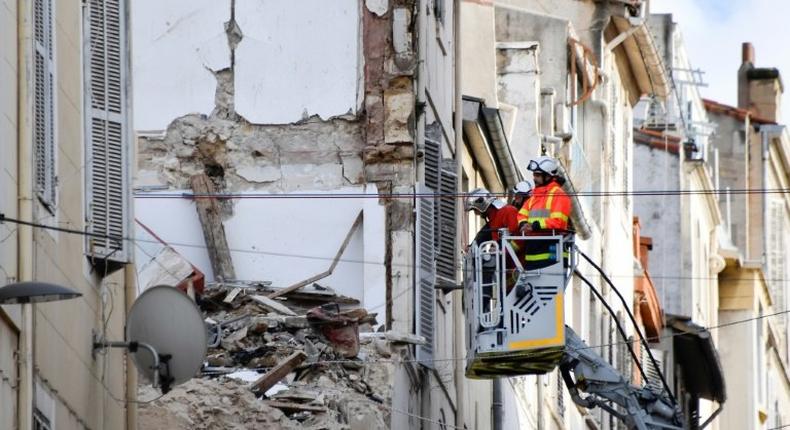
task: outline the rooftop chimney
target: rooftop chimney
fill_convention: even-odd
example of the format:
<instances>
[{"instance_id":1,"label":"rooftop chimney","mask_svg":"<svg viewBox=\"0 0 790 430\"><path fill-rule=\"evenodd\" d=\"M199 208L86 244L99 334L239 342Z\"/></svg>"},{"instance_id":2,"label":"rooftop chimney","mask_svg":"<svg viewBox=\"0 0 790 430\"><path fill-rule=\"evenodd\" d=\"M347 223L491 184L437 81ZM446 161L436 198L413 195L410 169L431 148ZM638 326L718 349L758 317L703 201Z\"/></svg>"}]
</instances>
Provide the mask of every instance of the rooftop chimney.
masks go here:
<instances>
[{"instance_id":1,"label":"rooftop chimney","mask_svg":"<svg viewBox=\"0 0 790 430\"><path fill-rule=\"evenodd\" d=\"M753 66L755 62L755 53L753 45L749 42L743 42L742 45L742 63L751 63Z\"/></svg>"},{"instance_id":2,"label":"rooftop chimney","mask_svg":"<svg viewBox=\"0 0 790 430\"><path fill-rule=\"evenodd\" d=\"M747 77L747 73L749 70L754 68L755 56L755 51L753 45L749 42L744 42L742 45L742 63L738 71L738 108L745 109L750 109L750 100L749 81Z\"/></svg>"}]
</instances>

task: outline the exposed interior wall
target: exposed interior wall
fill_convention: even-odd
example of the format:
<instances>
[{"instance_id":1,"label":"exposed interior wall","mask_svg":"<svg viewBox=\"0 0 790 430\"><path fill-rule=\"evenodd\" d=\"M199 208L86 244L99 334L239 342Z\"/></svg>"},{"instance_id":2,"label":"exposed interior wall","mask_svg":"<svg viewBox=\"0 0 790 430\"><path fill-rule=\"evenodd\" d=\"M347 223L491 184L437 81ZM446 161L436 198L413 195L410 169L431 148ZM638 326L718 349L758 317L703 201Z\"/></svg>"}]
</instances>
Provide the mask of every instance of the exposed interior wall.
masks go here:
<instances>
[{"instance_id":1,"label":"exposed interior wall","mask_svg":"<svg viewBox=\"0 0 790 430\"><path fill-rule=\"evenodd\" d=\"M461 1L461 25L467 37L462 37L462 74L463 78L462 87L463 94L483 99L488 107L498 108L498 104L496 82L496 54L495 49L496 41L494 27L494 6L492 2Z\"/></svg>"},{"instance_id":2,"label":"exposed interior wall","mask_svg":"<svg viewBox=\"0 0 790 430\"><path fill-rule=\"evenodd\" d=\"M681 219L680 200L678 196L657 195L659 196L640 196L635 203L634 215L640 218L642 235L654 238L654 247L651 253L651 274L655 274L654 283L665 313L687 315L691 308L690 297L684 299L683 288L671 277L677 275L681 266ZM640 190L663 189L680 189L678 172L679 164L678 155L640 145L634 145L634 164L639 167L640 174L634 176L634 189Z\"/></svg>"}]
</instances>

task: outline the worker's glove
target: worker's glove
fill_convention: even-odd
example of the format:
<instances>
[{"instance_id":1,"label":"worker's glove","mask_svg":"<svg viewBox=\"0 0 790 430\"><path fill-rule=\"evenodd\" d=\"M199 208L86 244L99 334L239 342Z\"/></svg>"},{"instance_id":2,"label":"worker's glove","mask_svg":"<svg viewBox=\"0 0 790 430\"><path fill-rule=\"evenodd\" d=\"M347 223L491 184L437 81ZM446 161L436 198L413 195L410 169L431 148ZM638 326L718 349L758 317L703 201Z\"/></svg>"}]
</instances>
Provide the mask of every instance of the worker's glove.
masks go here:
<instances>
[{"instance_id":1,"label":"worker's glove","mask_svg":"<svg viewBox=\"0 0 790 430\"><path fill-rule=\"evenodd\" d=\"M540 223L538 221L534 221L532 224L531 229L533 231L537 231L541 229Z\"/></svg>"}]
</instances>

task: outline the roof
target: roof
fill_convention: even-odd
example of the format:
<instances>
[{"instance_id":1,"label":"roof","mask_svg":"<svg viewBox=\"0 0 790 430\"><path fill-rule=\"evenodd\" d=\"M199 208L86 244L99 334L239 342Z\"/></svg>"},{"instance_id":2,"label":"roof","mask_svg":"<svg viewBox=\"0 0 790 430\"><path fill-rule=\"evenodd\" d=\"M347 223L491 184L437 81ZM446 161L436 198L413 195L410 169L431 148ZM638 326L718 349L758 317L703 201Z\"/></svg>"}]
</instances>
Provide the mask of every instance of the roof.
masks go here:
<instances>
[{"instance_id":1,"label":"roof","mask_svg":"<svg viewBox=\"0 0 790 430\"><path fill-rule=\"evenodd\" d=\"M633 137L635 143L649 146L653 149L665 150L666 151L673 154L679 154L680 144L680 137L670 135L660 131L638 128L634 128L634 133Z\"/></svg>"},{"instance_id":2,"label":"roof","mask_svg":"<svg viewBox=\"0 0 790 430\"><path fill-rule=\"evenodd\" d=\"M728 105L708 99L703 99L706 111L714 113L717 113L733 117L741 121L745 121L748 115L750 122L761 124L775 124L777 122L755 115L753 111Z\"/></svg>"},{"instance_id":3,"label":"roof","mask_svg":"<svg viewBox=\"0 0 790 430\"><path fill-rule=\"evenodd\" d=\"M675 332L674 341L674 347L675 361L682 370L686 391L701 398L715 401L721 404L726 400L725 382L719 356L709 332L703 327L696 324L687 318L677 317L668 317L667 325Z\"/></svg>"}]
</instances>

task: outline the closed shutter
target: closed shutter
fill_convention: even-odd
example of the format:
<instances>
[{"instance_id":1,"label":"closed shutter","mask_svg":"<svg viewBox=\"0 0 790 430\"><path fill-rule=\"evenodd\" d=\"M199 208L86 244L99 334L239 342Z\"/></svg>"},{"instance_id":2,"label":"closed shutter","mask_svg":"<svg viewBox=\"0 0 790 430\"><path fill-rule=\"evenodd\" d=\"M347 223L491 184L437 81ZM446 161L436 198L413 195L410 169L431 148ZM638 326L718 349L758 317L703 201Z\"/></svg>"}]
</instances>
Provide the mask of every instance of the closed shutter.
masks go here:
<instances>
[{"instance_id":1,"label":"closed shutter","mask_svg":"<svg viewBox=\"0 0 790 430\"><path fill-rule=\"evenodd\" d=\"M419 345L416 350L418 362L433 369L435 290L435 279L436 275L435 264L434 230L435 224L435 200L433 196L435 190L421 185L418 189L418 197L416 201L417 214L416 227L417 266L416 275L418 286L416 305L416 313L417 317L416 326L417 334L424 337L427 341L427 345Z\"/></svg>"},{"instance_id":2,"label":"closed shutter","mask_svg":"<svg viewBox=\"0 0 790 430\"><path fill-rule=\"evenodd\" d=\"M658 365L658 370L650 358L643 343L640 343L641 349L642 364L649 381L648 385L654 392L659 393L665 392L664 391L661 375L665 372L664 365L664 351L652 349L651 350L656 362Z\"/></svg>"},{"instance_id":3,"label":"closed shutter","mask_svg":"<svg viewBox=\"0 0 790 430\"><path fill-rule=\"evenodd\" d=\"M436 229L434 240L436 259L436 281L441 286L452 287L456 285L456 233L457 217L456 213L457 197L457 177L455 173L455 164L453 159L442 159L441 154L441 144L439 140L425 138L425 155L424 162L425 182L427 187L439 191L439 197L435 200L436 206L434 217Z\"/></svg>"},{"instance_id":4,"label":"closed shutter","mask_svg":"<svg viewBox=\"0 0 790 430\"><path fill-rule=\"evenodd\" d=\"M89 0L86 24L89 49L85 66L89 96L86 134L88 143L86 153L89 232L116 237L126 237L128 232L128 192L129 186L126 90L125 86L127 69L126 65L124 0ZM125 241L91 237L89 241L88 252L91 257L116 262L126 262L128 257L128 245Z\"/></svg>"},{"instance_id":5,"label":"closed shutter","mask_svg":"<svg viewBox=\"0 0 790 430\"><path fill-rule=\"evenodd\" d=\"M54 213L56 202L55 130L54 119L54 69L53 26L53 0L34 0L34 44L35 48L34 81L34 141L35 163L35 180L36 194L47 209Z\"/></svg>"},{"instance_id":6,"label":"closed shutter","mask_svg":"<svg viewBox=\"0 0 790 430\"><path fill-rule=\"evenodd\" d=\"M440 188L441 196L438 203L437 215L438 237L437 274L437 281L441 286L456 286L456 246L457 224L457 206L458 202L457 191L457 178L452 160L445 160L440 177Z\"/></svg>"}]
</instances>

